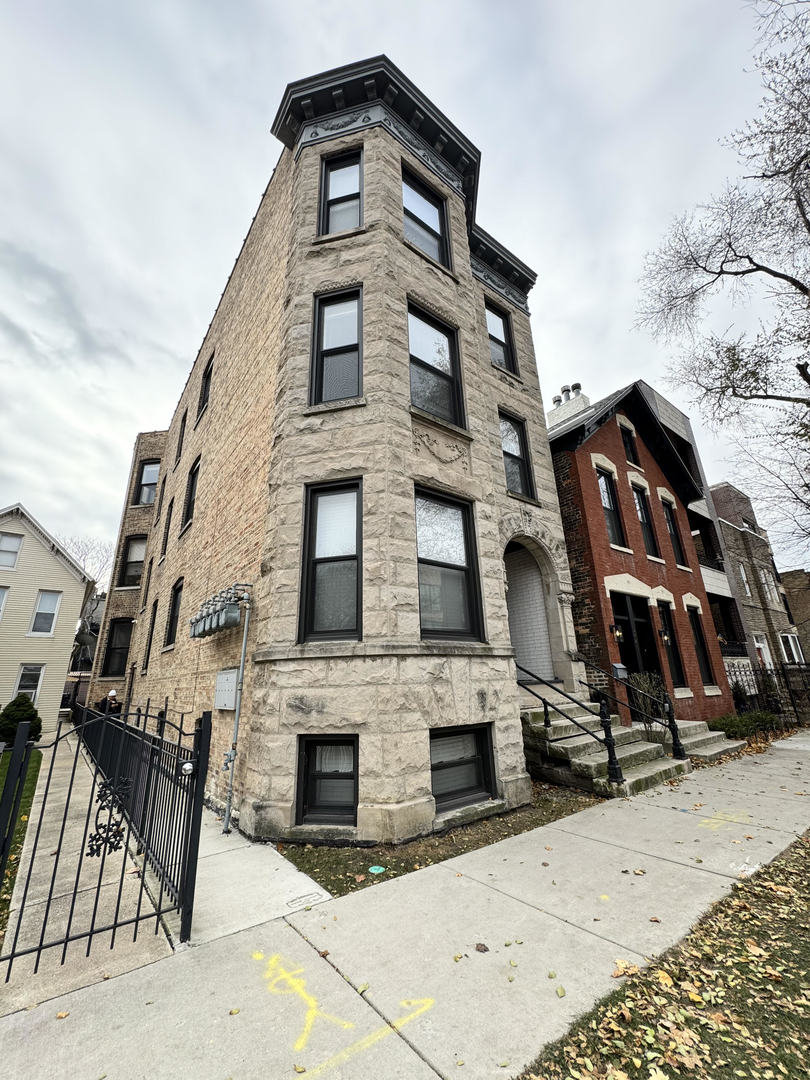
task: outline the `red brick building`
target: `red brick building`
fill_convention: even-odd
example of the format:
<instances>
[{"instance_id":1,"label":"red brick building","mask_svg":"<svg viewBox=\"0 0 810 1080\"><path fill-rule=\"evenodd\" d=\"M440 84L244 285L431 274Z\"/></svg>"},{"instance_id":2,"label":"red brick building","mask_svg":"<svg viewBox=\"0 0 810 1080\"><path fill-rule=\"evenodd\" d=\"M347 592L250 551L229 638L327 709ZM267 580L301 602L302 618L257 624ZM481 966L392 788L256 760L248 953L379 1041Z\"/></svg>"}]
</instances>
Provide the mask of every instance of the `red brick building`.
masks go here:
<instances>
[{"instance_id":1,"label":"red brick building","mask_svg":"<svg viewBox=\"0 0 810 1080\"><path fill-rule=\"evenodd\" d=\"M678 720L707 720L734 710L693 531L703 552L711 523L698 518L705 497L698 468L691 470L645 397L637 382L592 405L577 387L549 414L549 436L574 589L573 614L579 649L588 660L609 672L613 663L623 663L630 673L646 671L660 676L673 699ZM599 675L588 668L589 683Z\"/></svg>"}]
</instances>

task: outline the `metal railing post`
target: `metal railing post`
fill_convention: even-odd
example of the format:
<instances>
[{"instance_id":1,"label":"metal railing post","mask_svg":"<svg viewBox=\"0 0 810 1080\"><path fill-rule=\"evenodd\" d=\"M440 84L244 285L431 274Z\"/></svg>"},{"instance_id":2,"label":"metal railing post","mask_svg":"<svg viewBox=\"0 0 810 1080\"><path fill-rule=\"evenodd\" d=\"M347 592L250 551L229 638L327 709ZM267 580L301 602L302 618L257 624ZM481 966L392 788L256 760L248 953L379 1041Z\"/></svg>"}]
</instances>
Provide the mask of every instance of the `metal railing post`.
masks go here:
<instances>
[{"instance_id":1,"label":"metal railing post","mask_svg":"<svg viewBox=\"0 0 810 1080\"><path fill-rule=\"evenodd\" d=\"M183 877L180 906L181 910L180 942L186 942L190 939L195 891L202 811L211 735L211 711L204 711L201 718L196 721L194 740L194 773L193 778L194 788L191 801L183 871Z\"/></svg>"},{"instance_id":2,"label":"metal railing post","mask_svg":"<svg viewBox=\"0 0 810 1080\"><path fill-rule=\"evenodd\" d=\"M604 741L608 759L608 779L610 783L623 783L624 777L616 754L615 743L612 732L609 709L606 698L602 697L600 703L599 716L604 735Z\"/></svg>"},{"instance_id":3,"label":"metal railing post","mask_svg":"<svg viewBox=\"0 0 810 1080\"><path fill-rule=\"evenodd\" d=\"M678 726L675 718L673 705L669 694L665 694L663 706L666 714L667 723L672 739L673 757L678 760L686 760L687 754L680 739Z\"/></svg>"},{"instance_id":4,"label":"metal railing post","mask_svg":"<svg viewBox=\"0 0 810 1080\"><path fill-rule=\"evenodd\" d=\"M544 698L543 703L544 721L544 727L549 728L551 725L551 720L550 720L548 703Z\"/></svg>"}]
</instances>

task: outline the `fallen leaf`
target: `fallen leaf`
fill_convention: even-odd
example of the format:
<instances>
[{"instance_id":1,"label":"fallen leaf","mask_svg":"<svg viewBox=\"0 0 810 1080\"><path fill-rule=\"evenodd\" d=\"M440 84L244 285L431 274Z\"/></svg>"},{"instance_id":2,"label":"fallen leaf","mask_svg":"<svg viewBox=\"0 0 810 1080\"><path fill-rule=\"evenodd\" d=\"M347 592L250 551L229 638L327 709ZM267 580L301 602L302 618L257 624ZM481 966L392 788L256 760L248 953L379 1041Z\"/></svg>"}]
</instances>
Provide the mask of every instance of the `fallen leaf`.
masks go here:
<instances>
[{"instance_id":1,"label":"fallen leaf","mask_svg":"<svg viewBox=\"0 0 810 1080\"><path fill-rule=\"evenodd\" d=\"M366 992L369 988L369 983L363 983L356 988L361 995Z\"/></svg>"},{"instance_id":2,"label":"fallen leaf","mask_svg":"<svg viewBox=\"0 0 810 1080\"><path fill-rule=\"evenodd\" d=\"M514 982L514 978L516 978L512 975L509 975L507 981L511 983L512 982Z\"/></svg>"},{"instance_id":3,"label":"fallen leaf","mask_svg":"<svg viewBox=\"0 0 810 1080\"><path fill-rule=\"evenodd\" d=\"M566 992L563 986L559 985L556 989L556 993L557 997L561 999L566 996Z\"/></svg>"},{"instance_id":4,"label":"fallen leaf","mask_svg":"<svg viewBox=\"0 0 810 1080\"><path fill-rule=\"evenodd\" d=\"M666 987L671 987L673 984L673 980L669 974L663 970L657 970L656 976L661 986Z\"/></svg>"},{"instance_id":5,"label":"fallen leaf","mask_svg":"<svg viewBox=\"0 0 810 1080\"><path fill-rule=\"evenodd\" d=\"M556 972L552 971L549 971L547 976L550 980L556 978Z\"/></svg>"},{"instance_id":6,"label":"fallen leaf","mask_svg":"<svg viewBox=\"0 0 810 1080\"><path fill-rule=\"evenodd\" d=\"M511 967L516 967L518 966L516 962L514 960L510 960L510 962L509 962Z\"/></svg>"},{"instance_id":7,"label":"fallen leaf","mask_svg":"<svg viewBox=\"0 0 810 1080\"><path fill-rule=\"evenodd\" d=\"M295 1073L301 1074L306 1072L306 1068L300 1065L294 1064L293 1066Z\"/></svg>"},{"instance_id":8,"label":"fallen leaf","mask_svg":"<svg viewBox=\"0 0 810 1080\"><path fill-rule=\"evenodd\" d=\"M656 917L650 917L649 921L652 923L659 923L661 922L660 918Z\"/></svg>"},{"instance_id":9,"label":"fallen leaf","mask_svg":"<svg viewBox=\"0 0 810 1080\"><path fill-rule=\"evenodd\" d=\"M476 951L481 953L485 953L489 951L488 945L478 942L475 946Z\"/></svg>"},{"instance_id":10,"label":"fallen leaf","mask_svg":"<svg viewBox=\"0 0 810 1080\"><path fill-rule=\"evenodd\" d=\"M65 1011L61 1012L56 1013L56 1019L63 1019L68 1017L69 1015L69 1011Z\"/></svg>"},{"instance_id":11,"label":"fallen leaf","mask_svg":"<svg viewBox=\"0 0 810 1080\"><path fill-rule=\"evenodd\" d=\"M634 869L633 874L636 876L642 876L646 874L646 870L645 870L641 868L636 868L638 869Z\"/></svg>"},{"instance_id":12,"label":"fallen leaf","mask_svg":"<svg viewBox=\"0 0 810 1080\"><path fill-rule=\"evenodd\" d=\"M458 963L462 958L462 954L455 954L453 958L454 962Z\"/></svg>"},{"instance_id":13,"label":"fallen leaf","mask_svg":"<svg viewBox=\"0 0 810 1080\"><path fill-rule=\"evenodd\" d=\"M323 949L325 950L319 951L319 956L322 958L326 958L329 954L329 950Z\"/></svg>"},{"instance_id":14,"label":"fallen leaf","mask_svg":"<svg viewBox=\"0 0 810 1080\"><path fill-rule=\"evenodd\" d=\"M544 867L548 867L550 864L546 861L544 861L540 864Z\"/></svg>"},{"instance_id":15,"label":"fallen leaf","mask_svg":"<svg viewBox=\"0 0 810 1080\"><path fill-rule=\"evenodd\" d=\"M234 1008L229 1011L229 1015L233 1016L239 1014L240 1010L239 1008Z\"/></svg>"},{"instance_id":16,"label":"fallen leaf","mask_svg":"<svg viewBox=\"0 0 810 1080\"><path fill-rule=\"evenodd\" d=\"M359 875L355 875L355 880L358 884L366 879L366 875L364 874L357 874Z\"/></svg>"},{"instance_id":17,"label":"fallen leaf","mask_svg":"<svg viewBox=\"0 0 810 1080\"><path fill-rule=\"evenodd\" d=\"M505 941L504 945L507 947L511 946L512 942L508 940L509 941Z\"/></svg>"}]
</instances>

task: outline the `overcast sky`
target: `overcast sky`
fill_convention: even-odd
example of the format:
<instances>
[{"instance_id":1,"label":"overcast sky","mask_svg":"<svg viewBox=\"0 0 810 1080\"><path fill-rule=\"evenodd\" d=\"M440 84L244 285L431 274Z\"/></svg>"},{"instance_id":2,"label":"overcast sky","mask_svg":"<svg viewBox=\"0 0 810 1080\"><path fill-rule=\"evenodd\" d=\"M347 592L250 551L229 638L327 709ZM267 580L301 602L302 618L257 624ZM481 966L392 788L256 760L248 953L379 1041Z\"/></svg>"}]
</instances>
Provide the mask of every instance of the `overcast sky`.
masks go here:
<instances>
[{"instance_id":1,"label":"overcast sky","mask_svg":"<svg viewBox=\"0 0 810 1080\"><path fill-rule=\"evenodd\" d=\"M665 379L668 350L633 328L644 252L656 246L672 217L717 190L736 169L735 158L717 142L754 113L761 91L750 60L757 40L750 8L740 0L457 0L411 0L405 5L328 0L30 0L0 8L0 507L21 500L49 531L115 538L135 434L166 427L281 146L268 130L287 82L384 51L482 151L478 221L540 274L529 300L545 407L564 382L579 381L593 399L642 376L692 413L685 393L668 390ZM701 448L710 483L726 477L731 449L703 429Z\"/></svg>"}]
</instances>

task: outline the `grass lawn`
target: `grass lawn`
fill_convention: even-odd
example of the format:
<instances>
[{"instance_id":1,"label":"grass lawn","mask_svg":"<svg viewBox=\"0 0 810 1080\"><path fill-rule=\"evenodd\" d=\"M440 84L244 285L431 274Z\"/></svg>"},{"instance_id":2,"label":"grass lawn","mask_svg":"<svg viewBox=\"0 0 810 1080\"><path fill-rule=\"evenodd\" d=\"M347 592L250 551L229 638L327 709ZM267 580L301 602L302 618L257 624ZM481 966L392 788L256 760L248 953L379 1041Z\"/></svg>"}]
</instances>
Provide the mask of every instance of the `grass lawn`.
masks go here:
<instances>
[{"instance_id":1,"label":"grass lawn","mask_svg":"<svg viewBox=\"0 0 810 1080\"><path fill-rule=\"evenodd\" d=\"M547 1048L520 1080L638 1080L661 1080L689 1076L703 1080L746 1078L753 1080L799 1080L810 1075L810 836L808 832L771 864L751 878L736 882L731 896L715 905L684 940L642 972L632 969L624 976L616 968L617 990L585 1016L562 1039Z\"/></svg>"},{"instance_id":2,"label":"grass lawn","mask_svg":"<svg viewBox=\"0 0 810 1080\"><path fill-rule=\"evenodd\" d=\"M336 897L491 844L577 812L601 801L596 797L580 791L534 782L532 800L528 806L500 815L455 828L443 834L433 834L399 845L377 845L370 847L336 847L280 843L276 846L290 861ZM386 872L374 875L368 872L371 866L383 866Z\"/></svg>"},{"instance_id":3,"label":"grass lawn","mask_svg":"<svg viewBox=\"0 0 810 1080\"><path fill-rule=\"evenodd\" d=\"M0 945L3 939L7 925L9 908L17 872L18 863L26 832L29 814L36 786L42 755L40 751L33 749L29 763L20 806L20 815L12 842L11 851L3 881L0 885ZM0 794L3 787L11 755L10 750L0 757Z\"/></svg>"}]
</instances>

